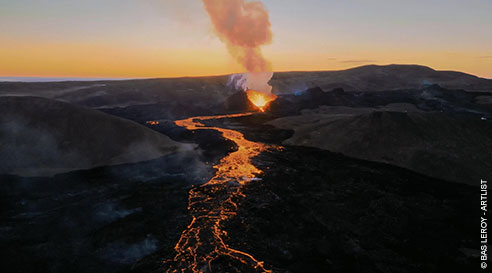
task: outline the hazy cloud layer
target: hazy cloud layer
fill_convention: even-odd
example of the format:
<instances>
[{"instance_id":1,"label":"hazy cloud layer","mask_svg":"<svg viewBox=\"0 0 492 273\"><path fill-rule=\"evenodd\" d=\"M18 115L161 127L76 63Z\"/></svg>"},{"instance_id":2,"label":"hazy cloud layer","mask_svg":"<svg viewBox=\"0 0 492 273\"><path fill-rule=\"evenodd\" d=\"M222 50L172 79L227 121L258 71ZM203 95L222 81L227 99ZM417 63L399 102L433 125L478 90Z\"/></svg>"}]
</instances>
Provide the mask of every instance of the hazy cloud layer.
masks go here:
<instances>
[{"instance_id":1,"label":"hazy cloud layer","mask_svg":"<svg viewBox=\"0 0 492 273\"><path fill-rule=\"evenodd\" d=\"M378 61L375 60L365 59L361 59L359 60L356 59L352 60L342 60L338 62L343 63L373 63Z\"/></svg>"}]
</instances>

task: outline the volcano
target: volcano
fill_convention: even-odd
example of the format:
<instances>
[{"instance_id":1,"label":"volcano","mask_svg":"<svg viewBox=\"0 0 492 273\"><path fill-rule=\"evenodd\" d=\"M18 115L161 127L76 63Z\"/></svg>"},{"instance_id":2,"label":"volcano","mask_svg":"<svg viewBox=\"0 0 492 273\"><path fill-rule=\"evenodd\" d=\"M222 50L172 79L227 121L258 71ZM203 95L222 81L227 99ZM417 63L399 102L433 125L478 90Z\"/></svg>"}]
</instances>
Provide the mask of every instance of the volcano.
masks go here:
<instances>
[{"instance_id":1,"label":"volcano","mask_svg":"<svg viewBox=\"0 0 492 273\"><path fill-rule=\"evenodd\" d=\"M168 79L87 83L0 83L1 145L0 201L3 209L0 213L0 271L5 272L394 272L433 272L438 268L446 272L472 272L477 260L479 239L475 232L480 214L475 202L481 177L490 175L491 112L488 80L465 76L457 80L443 80L441 85L411 82L407 69L428 75L442 74L428 69L389 66L384 68L363 68L359 78L351 82L352 71L340 71L336 84L328 72L277 73L272 80L274 96L249 100L248 92L226 85L227 77ZM324 86L337 85L335 89L317 87L299 89L298 85L308 85L303 79L310 78ZM343 89L348 84L360 87L367 80L371 90ZM382 70L406 80L396 81L381 75ZM446 82L460 84L460 88L449 88ZM19 96L5 96L17 92Z\"/></svg>"}]
</instances>

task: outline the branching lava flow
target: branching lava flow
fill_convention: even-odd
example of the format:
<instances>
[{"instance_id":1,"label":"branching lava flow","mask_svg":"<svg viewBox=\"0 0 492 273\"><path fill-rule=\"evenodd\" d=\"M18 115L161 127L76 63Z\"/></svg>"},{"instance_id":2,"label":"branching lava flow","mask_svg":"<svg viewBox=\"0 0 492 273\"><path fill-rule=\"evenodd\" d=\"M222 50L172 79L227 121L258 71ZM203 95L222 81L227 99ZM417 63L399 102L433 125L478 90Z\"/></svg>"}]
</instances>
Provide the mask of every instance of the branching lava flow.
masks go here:
<instances>
[{"instance_id":1,"label":"branching lava flow","mask_svg":"<svg viewBox=\"0 0 492 273\"><path fill-rule=\"evenodd\" d=\"M249 254L229 247L224 240L227 234L222 228L222 222L236 215L237 207L237 200L244 196L241 190L241 186L250 181L262 172L251 163L251 158L263 151L274 147L265 144L249 141L239 132L234 130L215 127L207 127L199 121L246 116L254 113L243 113L230 115L194 117L177 121L175 123L190 130L207 129L217 130L227 139L234 141L239 149L225 157L215 166L216 172L215 176L205 184L192 188L189 192L189 198L188 209L192 217L192 221L184 231L175 247L176 257L163 263L167 272L246 272L272 272L264 267L263 262L259 261ZM214 262L219 260L224 261L219 264L227 264L227 268L214 267Z\"/></svg>"}]
</instances>

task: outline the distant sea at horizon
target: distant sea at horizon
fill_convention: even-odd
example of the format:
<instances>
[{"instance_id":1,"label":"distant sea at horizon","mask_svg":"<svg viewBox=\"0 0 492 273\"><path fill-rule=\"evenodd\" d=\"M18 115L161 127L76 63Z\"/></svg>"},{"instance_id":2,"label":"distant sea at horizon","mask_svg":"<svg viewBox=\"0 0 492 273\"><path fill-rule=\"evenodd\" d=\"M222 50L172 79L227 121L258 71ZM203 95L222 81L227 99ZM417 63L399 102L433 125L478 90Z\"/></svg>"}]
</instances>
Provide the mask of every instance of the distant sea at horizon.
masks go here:
<instances>
[{"instance_id":1,"label":"distant sea at horizon","mask_svg":"<svg viewBox=\"0 0 492 273\"><path fill-rule=\"evenodd\" d=\"M137 78L89 78L59 77L0 77L0 82L53 82L74 81L111 81L124 80L139 79Z\"/></svg>"}]
</instances>

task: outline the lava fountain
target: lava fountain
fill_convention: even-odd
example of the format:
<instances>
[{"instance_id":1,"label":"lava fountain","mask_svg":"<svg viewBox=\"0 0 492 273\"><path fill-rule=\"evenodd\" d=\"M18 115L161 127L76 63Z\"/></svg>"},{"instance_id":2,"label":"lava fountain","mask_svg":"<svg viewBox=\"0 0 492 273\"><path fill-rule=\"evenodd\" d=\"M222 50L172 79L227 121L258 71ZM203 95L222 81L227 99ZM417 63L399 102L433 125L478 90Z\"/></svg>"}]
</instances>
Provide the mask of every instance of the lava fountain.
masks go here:
<instances>
[{"instance_id":1,"label":"lava fountain","mask_svg":"<svg viewBox=\"0 0 492 273\"><path fill-rule=\"evenodd\" d=\"M252 103L262 112L266 111L265 110L271 102L275 100L277 97L275 94L269 93L260 92L252 90L248 90L246 93L249 100Z\"/></svg>"}]
</instances>

